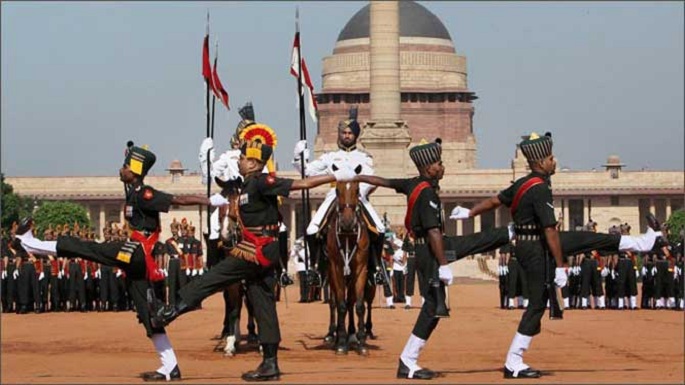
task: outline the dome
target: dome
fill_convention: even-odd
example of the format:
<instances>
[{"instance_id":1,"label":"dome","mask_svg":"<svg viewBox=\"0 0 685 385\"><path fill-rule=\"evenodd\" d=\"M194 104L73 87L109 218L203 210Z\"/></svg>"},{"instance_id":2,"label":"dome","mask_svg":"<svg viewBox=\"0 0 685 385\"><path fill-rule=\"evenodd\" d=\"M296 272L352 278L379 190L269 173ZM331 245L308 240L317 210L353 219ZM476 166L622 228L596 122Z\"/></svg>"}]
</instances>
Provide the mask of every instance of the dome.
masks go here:
<instances>
[{"instance_id":1,"label":"dome","mask_svg":"<svg viewBox=\"0 0 685 385\"><path fill-rule=\"evenodd\" d=\"M415 37L438 38L452 41L449 33L439 18L423 6L413 1L399 1L400 24L400 37ZM370 5L366 5L353 16L347 23L339 34L337 41L361 38L368 38L370 35Z\"/></svg>"},{"instance_id":2,"label":"dome","mask_svg":"<svg viewBox=\"0 0 685 385\"><path fill-rule=\"evenodd\" d=\"M180 160L174 159L176 160L172 160L167 170L172 171L176 171L185 170Z\"/></svg>"},{"instance_id":3,"label":"dome","mask_svg":"<svg viewBox=\"0 0 685 385\"><path fill-rule=\"evenodd\" d=\"M607 167L618 167L625 166L622 162L621 164L620 157L617 155L610 155L607 160L607 162L602 166Z\"/></svg>"}]
</instances>

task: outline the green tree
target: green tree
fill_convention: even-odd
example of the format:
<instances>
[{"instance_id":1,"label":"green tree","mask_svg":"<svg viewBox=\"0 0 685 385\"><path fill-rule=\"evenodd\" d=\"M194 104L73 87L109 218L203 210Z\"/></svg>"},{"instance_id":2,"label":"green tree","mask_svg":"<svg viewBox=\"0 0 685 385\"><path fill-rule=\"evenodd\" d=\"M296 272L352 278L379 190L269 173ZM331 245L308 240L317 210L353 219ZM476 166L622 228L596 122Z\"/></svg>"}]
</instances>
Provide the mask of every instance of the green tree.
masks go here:
<instances>
[{"instance_id":1,"label":"green tree","mask_svg":"<svg viewBox=\"0 0 685 385\"><path fill-rule=\"evenodd\" d=\"M90 223L86 209L82 206L75 203L63 201L49 201L43 203L36 211L33 216L35 225L35 235L42 236L44 230L51 226L54 228L58 225L69 224L70 228L74 223L78 223L81 228L90 228Z\"/></svg>"},{"instance_id":2,"label":"green tree","mask_svg":"<svg viewBox=\"0 0 685 385\"><path fill-rule=\"evenodd\" d=\"M685 228L685 210L680 210L673 212L666 222L669 230L669 242L674 243L679 242L682 238L682 233Z\"/></svg>"},{"instance_id":3,"label":"green tree","mask_svg":"<svg viewBox=\"0 0 685 385\"><path fill-rule=\"evenodd\" d=\"M2 228L9 229L14 221L19 222L20 219L31 214L34 206L34 199L27 197L23 197L14 193L13 186L5 182L4 174L0 173L0 179L2 191L0 206L1 213L2 213L0 221Z\"/></svg>"}]
</instances>

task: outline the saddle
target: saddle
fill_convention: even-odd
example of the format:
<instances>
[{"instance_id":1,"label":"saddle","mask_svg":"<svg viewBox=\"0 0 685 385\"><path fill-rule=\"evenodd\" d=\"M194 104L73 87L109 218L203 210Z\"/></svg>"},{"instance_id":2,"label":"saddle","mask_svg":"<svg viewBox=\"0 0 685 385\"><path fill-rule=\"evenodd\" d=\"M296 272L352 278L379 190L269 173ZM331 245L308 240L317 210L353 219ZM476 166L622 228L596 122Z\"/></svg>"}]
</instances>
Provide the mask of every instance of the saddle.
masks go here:
<instances>
[{"instance_id":1,"label":"saddle","mask_svg":"<svg viewBox=\"0 0 685 385\"><path fill-rule=\"evenodd\" d=\"M361 211L361 215L362 219L366 225L365 227L369 230L368 231L378 236L379 232L366 208L363 204L360 204ZM329 207L325 214L321 224L319 227L319 231L320 235L326 234L325 227L326 229L331 218L331 214L336 206L337 198Z\"/></svg>"}]
</instances>

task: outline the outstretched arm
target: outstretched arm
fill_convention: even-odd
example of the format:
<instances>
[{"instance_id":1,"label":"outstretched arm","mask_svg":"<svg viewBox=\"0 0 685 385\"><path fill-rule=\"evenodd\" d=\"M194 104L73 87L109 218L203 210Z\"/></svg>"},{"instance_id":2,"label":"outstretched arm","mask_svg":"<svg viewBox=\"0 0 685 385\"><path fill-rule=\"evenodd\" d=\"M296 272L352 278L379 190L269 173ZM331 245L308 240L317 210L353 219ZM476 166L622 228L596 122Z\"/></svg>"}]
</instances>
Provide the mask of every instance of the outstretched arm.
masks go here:
<instances>
[{"instance_id":1,"label":"outstretched arm","mask_svg":"<svg viewBox=\"0 0 685 385\"><path fill-rule=\"evenodd\" d=\"M324 175L309 177L302 179L297 179L292 182L291 190L299 190L313 188L323 184L328 183L335 182L336 180L335 176L327 174L328 175Z\"/></svg>"},{"instance_id":2,"label":"outstretched arm","mask_svg":"<svg viewBox=\"0 0 685 385\"><path fill-rule=\"evenodd\" d=\"M469 217L474 217L482 213L487 212L494 209L498 207L502 204L497 195L483 200L478 203L471 209L470 208Z\"/></svg>"},{"instance_id":3,"label":"outstretched arm","mask_svg":"<svg viewBox=\"0 0 685 385\"><path fill-rule=\"evenodd\" d=\"M171 202L174 205L180 205L184 206L191 205L204 205L206 206L211 204L209 198L195 195L183 196L178 196L174 195Z\"/></svg>"},{"instance_id":4,"label":"outstretched arm","mask_svg":"<svg viewBox=\"0 0 685 385\"><path fill-rule=\"evenodd\" d=\"M355 178L357 181L377 186L389 188L393 188L390 183L390 180L381 177L370 175L357 175Z\"/></svg>"}]
</instances>

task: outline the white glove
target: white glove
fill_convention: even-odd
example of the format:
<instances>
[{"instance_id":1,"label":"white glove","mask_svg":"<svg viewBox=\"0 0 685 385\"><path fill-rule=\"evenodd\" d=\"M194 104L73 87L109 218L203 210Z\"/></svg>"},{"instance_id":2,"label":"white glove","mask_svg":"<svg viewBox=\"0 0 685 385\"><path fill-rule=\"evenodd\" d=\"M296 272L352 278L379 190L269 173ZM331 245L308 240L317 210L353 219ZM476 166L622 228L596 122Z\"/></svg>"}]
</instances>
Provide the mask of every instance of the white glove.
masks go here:
<instances>
[{"instance_id":1,"label":"white glove","mask_svg":"<svg viewBox=\"0 0 685 385\"><path fill-rule=\"evenodd\" d=\"M655 267L654 266L651 270L652 275L655 276L657 275L657 268Z\"/></svg>"},{"instance_id":2,"label":"white glove","mask_svg":"<svg viewBox=\"0 0 685 385\"><path fill-rule=\"evenodd\" d=\"M509 271L508 266L505 266L503 267L505 274L508 274Z\"/></svg>"},{"instance_id":3,"label":"white glove","mask_svg":"<svg viewBox=\"0 0 685 385\"><path fill-rule=\"evenodd\" d=\"M559 267L555 268L555 275L554 282L556 286L560 288L566 286L568 279L567 272L566 274L566 269L563 267Z\"/></svg>"},{"instance_id":4,"label":"white glove","mask_svg":"<svg viewBox=\"0 0 685 385\"><path fill-rule=\"evenodd\" d=\"M97 278L101 278L101 269L98 269L95 274L96 279Z\"/></svg>"},{"instance_id":5,"label":"white glove","mask_svg":"<svg viewBox=\"0 0 685 385\"><path fill-rule=\"evenodd\" d=\"M192 271L192 275L190 276L196 276L198 273L197 269L193 269Z\"/></svg>"},{"instance_id":6,"label":"white glove","mask_svg":"<svg viewBox=\"0 0 685 385\"><path fill-rule=\"evenodd\" d=\"M13 273L13 279L17 280L15 279L17 279L19 275L19 271L15 269Z\"/></svg>"},{"instance_id":7,"label":"white glove","mask_svg":"<svg viewBox=\"0 0 685 385\"><path fill-rule=\"evenodd\" d=\"M607 268L606 267L602 269L600 275L601 273L601 277L605 277L607 276L609 272Z\"/></svg>"},{"instance_id":8,"label":"white glove","mask_svg":"<svg viewBox=\"0 0 685 385\"><path fill-rule=\"evenodd\" d=\"M2 271L1 276L2 279L5 279L7 277L7 273L6 271Z\"/></svg>"},{"instance_id":9,"label":"white glove","mask_svg":"<svg viewBox=\"0 0 685 385\"><path fill-rule=\"evenodd\" d=\"M84 273L84 280L85 282L88 278L88 274L86 273L88 272Z\"/></svg>"},{"instance_id":10,"label":"white glove","mask_svg":"<svg viewBox=\"0 0 685 385\"><path fill-rule=\"evenodd\" d=\"M307 141L305 140L301 140L297 142L293 151L294 155L294 160L299 162L301 158L301 154L304 153L304 157L305 161L308 161L309 157L309 151L307 148Z\"/></svg>"},{"instance_id":11,"label":"white glove","mask_svg":"<svg viewBox=\"0 0 685 385\"><path fill-rule=\"evenodd\" d=\"M641 277L640 276L640 274L638 270L635 270L636 279L637 278Z\"/></svg>"},{"instance_id":12,"label":"white glove","mask_svg":"<svg viewBox=\"0 0 685 385\"><path fill-rule=\"evenodd\" d=\"M166 269L162 269L163 273L165 277L168 277L168 270Z\"/></svg>"},{"instance_id":13,"label":"white glove","mask_svg":"<svg viewBox=\"0 0 685 385\"><path fill-rule=\"evenodd\" d=\"M616 279L616 275L615 270L614 272L612 269L611 274L612 279Z\"/></svg>"},{"instance_id":14,"label":"white glove","mask_svg":"<svg viewBox=\"0 0 685 385\"><path fill-rule=\"evenodd\" d=\"M190 274L191 273L189 267L188 269L187 267L185 272L188 277Z\"/></svg>"},{"instance_id":15,"label":"white glove","mask_svg":"<svg viewBox=\"0 0 685 385\"><path fill-rule=\"evenodd\" d=\"M61 279L63 275L63 272L60 270L59 272L58 270L57 279Z\"/></svg>"},{"instance_id":16,"label":"white glove","mask_svg":"<svg viewBox=\"0 0 685 385\"><path fill-rule=\"evenodd\" d=\"M39 275L38 279L39 281L45 278L44 272L41 272Z\"/></svg>"},{"instance_id":17,"label":"white glove","mask_svg":"<svg viewBox=\"0 0 685 385\"><path fill-rule=\"evenodd\" d=\"M204 271L204 269L199 269L198 271L198 275L201 276L203 275Z\"/></svg>"},{"instance_id":18,"label":"white glove","mask_svg":"<svg viewBox=\"0 0 685 385\"><path fill-rule=\"evenodd\" d=\"M453 274L449 266L450 265L443 265L439 267L439 279L444 282L447 286L451 285L453 281Z\"/></svg>"},{"instance_id":19,"label":"white glove","mask_svg":"<svg viewBox=\"0 0 685 385\"><path fill-rule=\"evenodd\" d=\"M456 206L451 212L449 218L454 220L465 219L469 218L470 210L470 209L459 206Z\"/></svg>"},{"instance_id":20,"label":"white glove","mask_svg":"<svg viewBox=\"0 0 685 385\"><path fill-rule=\"evenodd\" d=\"M116 278L120 277L122 274L121 270L118 270L116 274L115 275Z\"/></svg>"},{"instance_id":21,"label":"white glove","mask_svg":"<svg viewBox=\"0 0 685 385\"><path fill-rule=\"evenodd\" d=\"M343 182L352 181L353 179L356 175L355 171L348 167L349 166L344 166L339 168L338 169L338 170L333 171L333 175L335 176L336 181L341 182Z\"/></svg>"},{"instance_id":22,"label":"white glove","mask_svg":"<svg viewBox=\"0 0 685 385\"><path fill-rule=\"evenodd\" d=\"M229 204L229 201L219 193L216 193L209 197L210 203L210 205L214 207L223 206Z\"/></svg>"}]
</instances>

